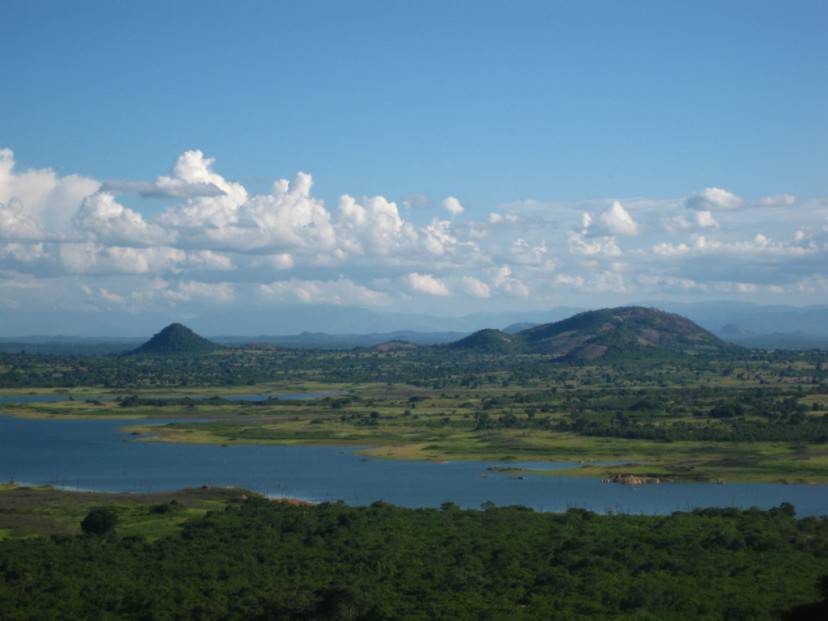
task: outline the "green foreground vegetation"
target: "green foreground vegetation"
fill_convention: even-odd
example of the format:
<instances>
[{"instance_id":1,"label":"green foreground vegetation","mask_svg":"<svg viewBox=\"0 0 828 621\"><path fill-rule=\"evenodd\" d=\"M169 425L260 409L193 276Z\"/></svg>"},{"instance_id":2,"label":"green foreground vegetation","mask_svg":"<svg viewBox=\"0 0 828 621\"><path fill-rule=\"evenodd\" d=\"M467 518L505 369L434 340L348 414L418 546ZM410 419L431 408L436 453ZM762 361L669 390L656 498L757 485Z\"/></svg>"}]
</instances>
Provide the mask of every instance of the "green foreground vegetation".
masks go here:
<instances>
[{"instance_id":1,"label":"green foreground vegetation","mask_svg":"<svg viewBox=\"0 0 828 621\"><path fill-rule=\"evenodd\" d=\"M445 460L474 459L581 462L577 468L549 471L554 475L611 477L629 473L651 481L751 481L828 484L828 355L824 352L752 352L741 349L728 356L683 356L609 363L563 363L541 355L465 352L447 348L391 349L332 352L262 349L221 350L199 356L140 357L77 357L0 354L0 394L60 393L73 399L54 403L2 404L3 413L33 417L124 417L136 440L199 443L345 444L365 447L368 454L384 458ZM333 392L324 398L284 401L234 402L233 395L250 394L276 395L299 392ZM170 425L148 427L136 419L157 417L180 420Z\"/></svg>"},{"instance_id":2,"label":"green foreground vegetation","mask_svg":"<svg viewBox=\"0 0 828 621\"><path fill-rule=\"evenodd\" d=\"M715 620L816 619L826 610L819 589L828 571L828 519L797 519L787 504L769 511L713 509L655 517L595 514L581 510L548 515L517 507L460 510L449 502L439 509L401 509L382 503L356 509L338 503L313 506L277 503L235 490L198 490L153 497L74 494L45 489L7 489L0 492L0 517L16 511L49 519L24 525L30 538L20 539L19 524L10 524L16 535L0 542L0 611L6 620L75 619L541 619ZM95 535L82 514L94 515L102 503L114 509L119 519ZM33 530L79 532L82 520L88 533L32 538ZM196 517L206 504L215 503L216 509Z\"/></svg>"},{"instance_id":3,"label":"green foreground vegetation","mask_svg":"<svg viewBox=\"0 0 828 621\"><path fill-rule=\"evenodd\" d=\"M0 486L0 539L81 534L81 521L94 508L106 507L114 510L117 516L119 534L123 536L139 536L151 541L175 532L181 524L193 518L203 516L209 511L222 509L227 503L245 496L246 492L234 489L204 488L165 493L143 494L123 494L88 492L69 492L46 486L33 487L4 484Z\"/></svg>"}]
</instances>

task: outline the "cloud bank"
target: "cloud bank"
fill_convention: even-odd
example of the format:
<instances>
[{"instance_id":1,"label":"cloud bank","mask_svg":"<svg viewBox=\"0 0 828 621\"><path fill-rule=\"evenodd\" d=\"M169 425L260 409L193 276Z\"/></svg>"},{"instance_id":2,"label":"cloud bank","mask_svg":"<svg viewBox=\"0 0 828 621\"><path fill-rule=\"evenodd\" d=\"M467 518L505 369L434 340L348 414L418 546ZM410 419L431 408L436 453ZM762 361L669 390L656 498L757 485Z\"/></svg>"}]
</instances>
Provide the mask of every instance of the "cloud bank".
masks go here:
<instances>
[{"instance_id":1,"label":"cloud bank","mask_svg":"<svg viewBox=\"0 0 828 621\"><path fill-rule=\"evenodd\" d=\"M313 194L313 176L304 172L274 182L268 192L258 195L216 171L216 161L196 149L180 154L168 174L146 181L102 181L40 169L18 170L12 150L0 148L0 298L5 308L62 307L77 310L127 309L136 312L191 305L333 304L450 312L477 312L483 303L492 308L537 308L574 303L587 305L674 296L684 299L718 297L822 303L828 293L828 200L786 193L747 199L719 186L674 198L636 198L567 202L522 199L479 213L452 195L441 201L443 210L426 222L412 221L410 200L401 205L383 196L353 196L344 191L332 207ZM172 204L152 217L134 203L162 197Z\"/></svg>"}]
</instances>

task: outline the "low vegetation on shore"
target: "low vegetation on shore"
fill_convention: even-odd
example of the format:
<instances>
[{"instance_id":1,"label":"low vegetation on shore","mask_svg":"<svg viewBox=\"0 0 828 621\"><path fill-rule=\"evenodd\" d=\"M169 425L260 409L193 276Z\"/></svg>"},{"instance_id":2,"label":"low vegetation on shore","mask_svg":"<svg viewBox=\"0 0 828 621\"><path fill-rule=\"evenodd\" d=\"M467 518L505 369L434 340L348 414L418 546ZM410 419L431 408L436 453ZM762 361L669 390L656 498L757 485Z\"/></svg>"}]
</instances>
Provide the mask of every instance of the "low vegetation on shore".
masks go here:
<instances>
[{"instance_id":1,"label":"low vegetation on shore","mask_svg":"<svg viewBox=\"0 0 828 621\"><path fill-rule=\"evenodd\" d=\"M122 417L134 440L218 444L336 444L361 446L372 456L399 459L490 459L578 463L578 468L549 471L554 475L610 478L623 473L669 481L743 481L827 483L828 475L828 356L821 352L756 354L737 360L706 359L655 365L553 365L536 356L531 375L524 357L454 355L443 361L455 370L429 371L429 358L412 351L387 352L305 352L299 365L296 352L285 352L283 362L293 364L292 379L249 385L183 385L160 381L132 383L116 388L98 385L46 389L63 401L3 404L3 413L29 417ZM363 366L374 366L381 377L384 369L411 368L410 382L362 382ZM338 382L318 370L335 359L344 371ZM315 398L281 401L277 395L309 393ZM153 418L174 419L176 423L153 425ZM495 371L472 373L472 368L491 366ZM245 395L257 395L260 401L238 401ZM32 393L31 389L4 391L8 394Z\"/></svg>"},{"instance_id":2,"label":"low vegetation on shore","mask_svg":"<svg viewBox=\"0 0 828 621\"><path fill-rule=\"evenodd\" d=\"M219 510L229 503L250 494L237 489L203 488L148 494L121 494L94 492L73 492L46 486L29 486L11 483L0 485L0 538L28 538L38 536L76 535L81 533L81 523L91 510L102 507L113 510L117 517L118 531L122 536L139 536L151 541L175 532L180 525L191 519L205 515L208 511Z\"/></svg>"}]
</instances>

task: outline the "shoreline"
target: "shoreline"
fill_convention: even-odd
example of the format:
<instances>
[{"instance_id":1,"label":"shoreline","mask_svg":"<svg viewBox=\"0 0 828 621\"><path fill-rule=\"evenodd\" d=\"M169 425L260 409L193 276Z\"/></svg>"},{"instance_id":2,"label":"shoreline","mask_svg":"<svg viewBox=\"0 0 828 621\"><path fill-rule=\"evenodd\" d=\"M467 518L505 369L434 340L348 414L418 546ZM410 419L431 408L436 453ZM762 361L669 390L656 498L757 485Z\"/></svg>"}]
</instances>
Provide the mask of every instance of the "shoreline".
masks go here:
<instances>
[{"instance_id":1,"label":"shoreline","mask_svg":"<svg viewBox=\"0 0 828 621\"><path fill-rule=\"evenodd\" d=\"M667 442L652 439L580 434L554 426L567 416L560 403L545 411L549 426L527 426L515 404L501 388L457 389L452 393L402 384L389 386L372 383L282 382L249 386L155 389L99 389L95 387L39 389L35 387L1 390L0 397L55 395L63 400L0 403L0 415L29 420L105 421L129 437L129 441L222 446L338 446L369 458L412 461L488 461L504 465L515 462L534 465L515 475L583 477L618 480L635 480L709 484L738 483L828 485L828 451L823 443L796 444L779 440L743 442L678 439ZM274 396L302 394L348 395L348 399L291 399L263 406L243 401L209 402L209 396L254 395ZM523 426L494 428L475 426L475 416L495 397L505 400L490 416L511 416ZM110 398L115 395L137 394L148 402L123 408ZM180 397L204 396L194 403L179 403ZM550 462L568 467L551 469L543 467Z\"/></svg>"},{"instance_id":2,"label":"shoreline","mask_svg":"<svg viewBox=\"0 0 828 621\"><path fill-rule=\"evenodd\" d=\"M240 500L245 500L250 497L257 497L264 498L272 502L282 503L298 506L315 506L322 503L308 498L267 494L246 488L233 486L219 486L205 485L149 492L131 491L122 491L82 488L69 485L43 484L15 480L0 483L0 493L18 491L47 492L57 492L76 495L104 496L114 498L139 498L172 496L188 494L211 493L230 494L238 492Z\"/></svg>"},{"instance_id":3,"label":"shoreline","mask_svg":"<svg viewBox=\"0 0 828 621\"><path fill-rule=\"evenodd\" d=\"M730 472L720 469L701 469L688 472L686 466L658 460L657 455L650 459L630 459L630 455L563 454L558 455L512 452L508 454L484 451L473 453L454 452L432 448L433 444L419 442L387 444L380 439L367 437L353 438L304 438L300 436L274 438L230 439L202 430L164 428L172 422L191 423L221 421L222 415L210 416L203 412L173 416L165 413L114 414L110 411L105 414L65 414L25 411L2 411L0 415L29 420L122 421L119 432L129 436L131 441L214 446L321 446L342 447L369 458L391 460L440 462L459 461L489 461L507 465L511 462L537 463L539 467L549 463L573 465L569 467L550 469L521 467L520 475L582 477L608 479L622 474L658 478L665 483L742 484L828 485L828 475L798 476L792 473L778 472Z\"/></svg>"},{"instance_id":4,"label":"shoreline","mask_svg":"<svg viewBox=\"0 0 828 621\"><path fill-rule=\"evenodd\" d=\"M507 464L513 462L536 463L540 465L551 463L573 464L571 468L547 469L521 468L522 473L543 476L568 476L604 479L621 474L632 474L638 476L657 477L666 483L731 484L745 484L828 485L828 474L821 476L787 476L783 473L745 473L741 475L724 471L675 472L684 469L666 462L624 459L623 455L616 459L609 459L605 456L589 455L577 456L524 454L517 452L506 455L482 452L478 454L445 452L430 450L422 443L400 444L385 444L380 440L365 439L353 440L332 438L325 440L296 437L290 438L246 440L242 439L227 439L208 433L195 433L189 435L189 430L178 430L166 436L154 434L140 425L123 427L126 433L147 433L147 437L136 437L135 441L171 444L186 444L224 446L336 446L351 449L363 456L378 459L443 463L454 461L489 461Z\"/></svg>"}]
</instances>

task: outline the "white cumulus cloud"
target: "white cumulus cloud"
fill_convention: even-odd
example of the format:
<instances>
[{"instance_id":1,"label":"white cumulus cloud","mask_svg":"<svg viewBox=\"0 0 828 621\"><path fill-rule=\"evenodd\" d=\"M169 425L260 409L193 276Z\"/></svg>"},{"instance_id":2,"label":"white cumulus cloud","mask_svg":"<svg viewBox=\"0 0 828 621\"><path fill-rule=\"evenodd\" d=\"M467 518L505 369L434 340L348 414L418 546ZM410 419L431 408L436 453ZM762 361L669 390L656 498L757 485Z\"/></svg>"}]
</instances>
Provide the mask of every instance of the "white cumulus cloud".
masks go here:
<instances>
[{"instance_id":1,"label":"white cumulus cloud","mask_svg":"<svg viewBox=\"0 0 828 621\"><path fill-rule=\"evenodd\" d=\"M37 238L55 237L65 232L75 212L85 197L97 191L101 185L97 181L76 175L58 176L52 169L33 169L17 172L13 152L9 149L0 149L0 215L0 238Z\"/></svg>"},{"instance_id":2,"label":"white cumulus cloud","mask_svg":"<svg viewBox=\"0 0 828 621\"><path fill-rule=\"evenodd\" d=\"M454 216L459 215L464 212L464 208L460 202L457 198L453 196L449 196L442 201L442 207Z\"/></svg>"},{"instance_id":3,"label":"white cumulus cloud","mask_svg":"<svg viewBox=\"0 0 828 621\"><path fill-rule=\"evenodd\" d=\"M484 282L474 277L468 276L463 276L462 281L463 289L468 295L479 298L489 298L491 295L491 288Z\"/></svg>"},{"instance_id":4,"label":"white cumulus cloud","mask_svg":"<svg viewBox=\"0 0 828 621\"><path fill-rule=\"evenodd\" d=\"M268 283L259 286L260 293L267 299L274 302L300 302L308 304L359 305L383 305L389 303L389 298L387 294L358 284L349 279L341 278L328 281L293 279Z\"/></svg>"},{"instance_id":5,"label":"white cumulus cloud","mask_svg":"<svg viewBox=\"0 0 828 621\"><path fill-rule=\"evenodd\" d=\"M0 300L1 305L25 306L29 291L55 291L54 296L74 297L75 308L121 304L124 309L207 302L209 292L228 303L297 302L370 306L405 302L420 311L433 308L438 298L462 293L456 302L472 311L472 298L489 299L505 308L522 304L505 298L533 296L529 306L555 302L572 303L589 292L626 293L668 292L795 295L819 302L818 279L828 261L828 200L816 197L801 200L793 194L774 194L751 202L750 220L739 208L746 202L728 190L712 187L686 197L556 202L522 199L476 214L451 195L441 202L443 216L429 218L412 208L426 202L426 197L408 196L399 204L382 196L355 197L343 192L331 209L314 194L312 175L300 172L290 181L281 178L259 195L215 171L216 161L197 149L181 153L168 173L152 180L104 183L47 169L20 170L9 149L0 149L0 285L13 299ZM159 216L138 197L118 197L118 191L171 199Z\"/></svg>"},{"instance_id":6,"label":"white cumulus cloud","mask_svg":"<svg viewBox=\"0 0 828 621\"><path fill-rule=\"evenodd\" d=\"M786 193L773 195L765 196L756 201L758 205L764 207L789 207L795 205L798 199L795 195Z\"/></svg>"},{"instance_id":7,"label":"white cumulus cloud","mask_svg":"<svg viewBox=\"0 0 828 621\"><path fill-rule=\"evenodd\" d=\"M619 201L613 201L611 207L599 215L599 220L603 225L603 227L608 233L616 235L635 235L640 231L637 223Z\"/></svg>"},{"instance_id":8,"label":"white cumulus cloud","mask_svg":"<svg viewBox=\"0 0 828 621\"><path fill-rule=\"evenodd\" d=\"M340 197L339 204L340 215L337 225L340 245L348 254L359 255L369 254L384 256L405 252L417 241L419 237L415 227L403 219L395 203L381 196L375 196L360 203L353 197L347 194Z\"/></svg>"},{"instance_id":9,"label":"white cumulus cloud","mask_svg":"<svg viewBox=\"0 0 828 621\"><path fill-rule=\"evenodd\" d=\"M622 252L614 236L606 236L591 238L586 238L583 234L572 231L568 235L569 249L571 254L589 256L609 256L611 257L620 256Z\"/></svg>"},{"instance_id":10,"label":"white cumulus cloud","mask_svg":"<svg viewBox=\"0 0 828 621\"><path fill-rule=\"evenodd\" d=\"M116 244L125 244L147 246L171 243L175 238L175 231L167 230L155 224L147 223L140 214L119 204L110 192L98 192L85 198L80 208L73 218L74 227L91 239Z\"/></svg>"},{"instance_id":11,"label":"white cumulus cloud","mask_svg":"<svg viewBox=\"0 0 828 621\"><path fill-rule=\"evenodd\" d=\"M407 282L410 288L415 292L433 296L449 296L449 289L443 281L431 275L414 272L407 275Z\"/></svg>"},{"instance_id":12,"label":"white cumulus cloud","mask_svg":"<svg viewBox=\"0 0 828 621\"><path fill-rule=\"evenodd\" d=\"M744 201L740 197L724 189L715 187L711 187L699 192L692 194L685 199L685 205L687 208L701 211L712 211L720 209L734 209L740 207Z\"/></svg>"}]
</instances>

